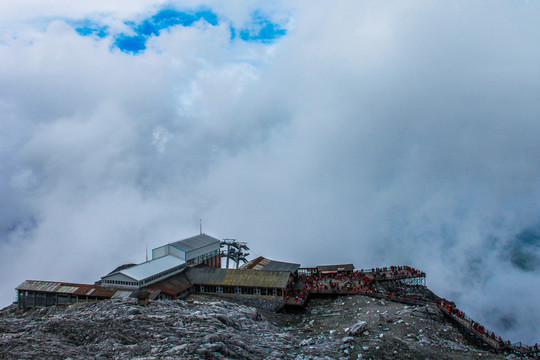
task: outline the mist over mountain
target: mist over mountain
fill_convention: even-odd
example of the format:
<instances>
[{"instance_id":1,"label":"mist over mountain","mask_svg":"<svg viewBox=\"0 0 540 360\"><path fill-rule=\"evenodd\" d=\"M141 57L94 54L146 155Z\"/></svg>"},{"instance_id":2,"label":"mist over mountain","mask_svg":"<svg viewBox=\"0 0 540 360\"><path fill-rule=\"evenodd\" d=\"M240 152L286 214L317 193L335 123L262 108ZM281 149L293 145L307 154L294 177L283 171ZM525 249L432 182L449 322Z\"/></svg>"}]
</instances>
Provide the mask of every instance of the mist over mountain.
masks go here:
<instances>
[{"instance_id":1,"label":"mist over mountain","mask_svg":"<svg viewBox=\"0 0 540 360\"><path fill-rule=\"evenodd\" d=\"M526 1L460 2L345 1L338 4L245 1L233 8L227 2L97 1L89 3L23 0L0 4L0 255L0 302L5 305L14 300L14 288L27 278L91 283L119 264L144 262L145 250L198 233L201 218L206 234L248 242L253 254L310 265L353 262L358 268L407 264L426 271L430 288L454 301L470 315L510 339L536 343L540 337L540 240L540 132L539 3Z\"/></svg>"}]
</instances>

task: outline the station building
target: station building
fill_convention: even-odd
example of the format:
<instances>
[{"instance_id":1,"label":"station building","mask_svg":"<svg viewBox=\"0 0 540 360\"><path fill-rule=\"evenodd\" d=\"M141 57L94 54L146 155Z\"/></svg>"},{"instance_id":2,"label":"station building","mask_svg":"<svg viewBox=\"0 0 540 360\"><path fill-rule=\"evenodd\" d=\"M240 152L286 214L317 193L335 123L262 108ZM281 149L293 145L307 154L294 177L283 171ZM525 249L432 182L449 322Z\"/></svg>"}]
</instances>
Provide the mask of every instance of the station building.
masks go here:
<instances>
[{"instance_id":1,"label":"station building","mask_svg":"<svg viewBox=\"0 0 540 360\"><path fill-rule=\"evenodd\" d=\"M70 304L95 301L119 297L125 297L130 295L132 291L125 291L118 289L107 288L98 285L71 283L49 281L27 280L16 288L17 292L18 308L24 310L35 307L42 307L63 304Z\"/></svg>"},{"instance_id":2,"label":"station building","mask_svg":"<svg viewBox=\"0 0 540 360\"><path fill-rule=\"evenodd\" d=\"M137 288L150 284L181 272L185 269L186 265L184 260L173 255L168 255L155 259L117 271L114 271L106 275L101 278L101 285L119 288L137 289Z\"/></svg>"},{"instance_id":3,"label":"station building","mask_svg":"<svg viewBox=\"0 0 540 360\"><path fill-rule=\"evenodd\" d=\"M204 264L213 267L221 268L220 245L220 240L204 234L195 236L161 246L152 250L152 259L146 262L140 264L127 267L121 267L101 278L100 285L118 288L135 289L155 283L180 273L185 270L187 266L192 266L200 264Z\"/></svg>"},{"instance_id":4,"label":"station building","mask_svg":"<svg viewBox=\"0 0 540 360\"><path fill-rule=\"evenodd\" d=\"M192 293L253 297L261 297L279 299L284 297L288 288L294 284L298 274L299 264L282 262L259 257L246 264L240 269L221 269L220 240L204 234L192 237L167 244L153 249L151 259L140 264L125 264L105 275L95 285L62 283L45 281L27 281L18 287L18 301L20 309L105 299L115 297L138 296L144 293L149 300L160 299L180 298Z\"/></svg>"},{"instance_id":5,"label":"station building","mask_svg":"<svg viewBox=\"0 0 540 360\"><path fill-rule=\"evenodd\" d=\"M219 269L207 267L194 267L187 270L187 275L193 286L192 292L203 294L211 294L235 296L247 296L280 298L284 295L286 288L292 284L293 276L290 271L262 271L251 269Z\"/></svg>"},{"instance_id":6,"label":"station building","mask_svg":"<svg viewBox=\"0 0 540 360\"><path fill-rule=\"evenodd\" d=\"M165 256L172 255L184 260L187 265L197 265L201 263L205 264L211 267L219 268L221 267L220 244L220 240L204 234L199 235L182 240L159 247L152 250L152 259L158 259Z\"/></svg>"}]
</instances>

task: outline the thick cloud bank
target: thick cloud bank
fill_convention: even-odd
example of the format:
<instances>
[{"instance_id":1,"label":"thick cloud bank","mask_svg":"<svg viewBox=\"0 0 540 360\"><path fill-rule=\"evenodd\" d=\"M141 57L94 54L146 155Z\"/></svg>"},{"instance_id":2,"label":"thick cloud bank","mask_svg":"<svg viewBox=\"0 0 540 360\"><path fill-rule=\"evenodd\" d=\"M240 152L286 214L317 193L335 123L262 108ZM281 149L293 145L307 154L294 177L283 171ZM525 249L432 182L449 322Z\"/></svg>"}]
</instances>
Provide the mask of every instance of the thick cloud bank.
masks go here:
<instances>
[{"instance_id":1,"label":"thick cloud bank","mask_svg":"<svg viewBox=\"0 0 540 360\"><path fill-rule=\"evenodd\" d=\"M210 22L203 16L144 33L144 47L131 52L118 46L120 36L140 36L137 26L166 8L161 3L127 2L124 7L99 3L38 8L35 13L22 12L33 0L1 5L0 86L0 277L2 305L14 300L13 288L27 278L91 283L121 263L143 261L146 244L149 248L196 234L202 217L205 233L247 241L255 254L309 265L351 261L359 267L410 264L428 272L428 285L489 328L510 339L533 343L540 340L540 113L540 30L537 25L540 12L538 3L510 0L491 2L350 1L333 4L318 2L269 6L252 1L232 10L219 1L171 7L184 14L204 9L217 17ZM85 22L96 25L95 32L76 27Z\"/></svg>"}]
</instances>

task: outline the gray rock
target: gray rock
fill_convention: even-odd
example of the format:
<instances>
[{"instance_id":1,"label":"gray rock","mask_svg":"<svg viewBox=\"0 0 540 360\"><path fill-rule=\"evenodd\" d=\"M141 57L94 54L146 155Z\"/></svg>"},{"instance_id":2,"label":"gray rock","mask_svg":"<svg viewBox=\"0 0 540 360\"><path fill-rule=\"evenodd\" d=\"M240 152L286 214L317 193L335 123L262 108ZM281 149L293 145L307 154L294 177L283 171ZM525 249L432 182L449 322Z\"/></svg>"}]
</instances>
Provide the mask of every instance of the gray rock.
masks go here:
<instances>
[{"instance_id":1,"label":"gray rock","mask_svg":"<svg viewBox=\"0 0 540 360\"><path fill-rule=\"evenodd\" d=\"M347 343L353 341L354 341L354 337L350 336L346 336L348 337L344 337L342 340L343 343Z\"/></svg>"},{"instance_id":2,"label":"gray rock","mask_svg":"<svg viewBox=\"0 0 540 360\"><path fill-rule=\"evenodd\" d=\"M254 299L247 304L240 304L204 296L193 296L189 300L153 301L146 307L139 307L134 299L116 299L93 303L51 307L29 311L21 315L15 314L16 308L0 310L0 359L96 359L177 359L181 360L214 359L329 360L348 359L365 358L381 359L402 358L419 359L476 358L477 349L472 345L465 346L463 337L444 317L439 320L434 312L425 307L405 307L401 304L386 301L385 312L377 313L381 308L380 301L360 296L342 297L337 301L321 298L311 299L306 312L277 314L257 305ZM491 360L504 359L504 355L489 354ZM378 321L382 324L367 331L367 325ZM392 316L398 320L398 315L405 319L386 325ZM345 331L345 324L355 324Z\"/></svg>"},{"instance_id":3,"label":"gray rock","mask_svg":"<svg viewBox=\"0 0 540 360\"><path fill-rule=\"evenodd\" d=\"M347 330L347 335L352 336L354 336L360 334L366 330L367 328L367 322L363 321L359 321L356 323Z\"/></svg>"},{"instance_id":4,"label":"gray rock","mask_svg":"<svg viewBox=\"0 0 540 360\"><path fill-rule=\"evenodd\" d=\"M441 320L443 317L443 315L439 308L436 307L431 305L427 305L425 306L419 307L411 311L411 315L414 316L427 319L437 320Z\"/></svg>"},{"instance_id":5,"label":"gray rock","mask_svg":"<svg viewBox=\"0 0 540 360\"><path fill-rule=\"evenodd\" d=\"M383 325L387 323L390 323L394 321L389 315L384 313L380 313L379 316L379 322L382 326Z\"/></svg>"}]
</instances>

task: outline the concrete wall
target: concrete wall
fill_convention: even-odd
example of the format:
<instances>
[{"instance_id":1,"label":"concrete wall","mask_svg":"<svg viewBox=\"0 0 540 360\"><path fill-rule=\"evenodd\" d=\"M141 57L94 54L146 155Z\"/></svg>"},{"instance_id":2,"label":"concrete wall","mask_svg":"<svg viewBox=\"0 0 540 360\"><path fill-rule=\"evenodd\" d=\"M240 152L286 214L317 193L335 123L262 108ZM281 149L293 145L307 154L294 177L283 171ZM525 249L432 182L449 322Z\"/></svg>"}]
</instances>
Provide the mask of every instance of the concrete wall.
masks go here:
<instances>
[{"instance_id":1,"label":"concrete wall","mask_svg":"<svg viewBox=\"0 0 540 360\"><path fill-rule=\"evenodd\" d=\"M112 275L103 277L102 279L105 280L105 279L107 280L126 281L137 281L123 274L120 273Z\"/></svg>"},{"instance_id":2,"label":"concrete wall","mask_svg":"<svg viewBox=\"0 0 540 360\"><path fill-rule=\"evenodd\" d=\"M168 245L169 250L169 254L177 257L184 260L185 261L187 261L185 252L176 248L172 246Z\"/></svg>"},{"instance_id":3,"label":"concrete wall","mask_svg":"<svg viewBox=\"0 0 540 360\"><path fill-rule=\"evenodd\" d=\"M62 305L101 300L102 298L90 296L83 296L59 293L51 293L36 291L18 291L18 308L22 310L37 307L43 307L55 305Z\"/></svg>"},{"instance_id":4,"label":"concrete wall","mask_svg":"<svg viewBox=\"0 0 540 360\"><path fill-rule=\"evenodd\" d=\"M152 250L152 260L160 258L168 255L172 255L177 257L186 261L184 252L172 246L168 245L164 245L164 246L159 247Z\"/></svg>"},{"instance_id":5,"label":"concrete wall","mask_svg":"<svg viewBox=\"0 0 540 360\"><path fill-rule=\"evenodd\" d=\"M214 251L219 251L220 247L219 241L218 243L205 246L191 251L186 253L186 257L185 261L187 262L198 257Z\"/></svg>"},{"instance_id":6,"label":"concrete wall","mask_svg":"<svg viewBox=\"0 0 540 360\"><path fill-rule=\"evenodd\" d=\"M102 278L102 286L111 287L133 289L138 287L138 282L135 280L123 274L115 274L110 276L106 276Z\"/></svg>"},{"instance_id":7,"label":"concrete wall","mask_svg":"<svg viewBox=\"0 0 540 360\"><path fill-rule=\"evenodd\" d=\"M170 246L169 245L165 245L160 247L159 247L152 250L152 259L155 259L163 257L167 255L169 255L169 250Z\"/></svg>"}]
</instances>

